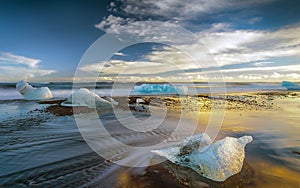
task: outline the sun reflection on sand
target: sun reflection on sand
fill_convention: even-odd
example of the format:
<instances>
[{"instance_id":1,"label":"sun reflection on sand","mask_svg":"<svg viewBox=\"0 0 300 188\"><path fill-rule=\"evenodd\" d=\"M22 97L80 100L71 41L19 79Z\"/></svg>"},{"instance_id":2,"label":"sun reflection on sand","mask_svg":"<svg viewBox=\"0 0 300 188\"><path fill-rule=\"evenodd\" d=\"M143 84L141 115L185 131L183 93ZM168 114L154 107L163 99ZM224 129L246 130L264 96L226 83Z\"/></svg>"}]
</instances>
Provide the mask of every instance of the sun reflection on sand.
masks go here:
<instances>
[{"instance_id":1,"label":"sun reflection on sand","mask_svg":"<svg viewBox=\"0 0 300 188\"><path fill-rule=\"evenodd\" d=\"M284 187L300 187L300 159L297 154L300 150L300 142L299 138L300 128L299 121L300 107L299 109L300 98L290 95L286 97L276 97L272 102L281 108L274 110L267 110L263 109L251 110L244 109L240 111L227 109L223 122L222 127L216 140L226 137L224 136L238 136L246 134L251 134L254 138L253 144L249 144L249 149L247 149L247 160L251 168L253 168L255 172L255 176L253 178L254 186L250 185L249 187L277 187L285 183ZM200 112L198 117L199 123L197 130L197 132L204 132L210 117L210 112Z\"/></svg>"}]
</instances>

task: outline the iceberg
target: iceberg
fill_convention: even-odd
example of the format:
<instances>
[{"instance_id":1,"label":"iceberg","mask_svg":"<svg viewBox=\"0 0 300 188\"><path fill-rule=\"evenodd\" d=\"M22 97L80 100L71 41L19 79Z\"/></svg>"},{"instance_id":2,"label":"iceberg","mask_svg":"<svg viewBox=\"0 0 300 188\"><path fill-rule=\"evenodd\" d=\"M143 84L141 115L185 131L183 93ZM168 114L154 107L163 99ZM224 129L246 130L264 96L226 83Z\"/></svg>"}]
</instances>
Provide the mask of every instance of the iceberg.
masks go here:
<instances>
[{"instance_id":1,"label":"iceberg","mask_svg":"<svg viewBox=\"0 0 300 188\"><path fill-rule=\"evenodd\" d=\"M77 90L67 98L67 100L61 103L61 106L73 107L78 106L83 106L91 108L98 108L96 107L103 108L110 108L112 107L112 103L100 97L96 94L85 88L79 88L81 89Z\"/></svg>"},{"instance_id":2,"label":"iceberg","mask_svg":"<svg viewBox=\"0 0 300 188\"><path fill-rule=\"evenodd\" d=\"M186 138L182 143L178 145L156 150L152 150L152 152L166 158L173 163L178 165L187 167L193 170L200 175L209 179L220 182L224 181L231 176L236 174L240 172L243 166L243 162L245 157L245 149L246 144L252 141L252 136L244 136L239 138L227 137L221 140L215 142L211 144L210 137L206 133L202 133Z\"/></svg>"},{"instance_id":3,"label":"iceberg","mask_svg":"<svg viewBox=\"0 0 300 188\"><path fill-rule=\"evenodd\" d=\"M285 81L283 81L281 85L283 87L287 88L289 90L300 90L300 85L293 82Z\"/></svg>"},{"instance_id":4,"label":"iceberg","mask_svg":"<svg viewBox=\"0 0 300 188\"><path fill-rule=\"evenodd\" d=\"M187 88L183 86L173 86L169 84L144 84L140 85L135 85L133 89L134 93L135 92L146 94L150 94L153 93L158 94L156 93L165 94L176 94L183 95L187 93Z\"/></svg>"},{"instance_id":5,"label":"iceberg","mask_svg":"<svg viewBox=\"0 0 300 188\"><path fill-rule=\"evenodd\" d=\"M53 97L51 92L49 88L47 87L36 88L31 86L27 81L21 80L16 84L16 88L24 98L26 100L39 100L50 99Z\"/></svg>"}]
</instances>

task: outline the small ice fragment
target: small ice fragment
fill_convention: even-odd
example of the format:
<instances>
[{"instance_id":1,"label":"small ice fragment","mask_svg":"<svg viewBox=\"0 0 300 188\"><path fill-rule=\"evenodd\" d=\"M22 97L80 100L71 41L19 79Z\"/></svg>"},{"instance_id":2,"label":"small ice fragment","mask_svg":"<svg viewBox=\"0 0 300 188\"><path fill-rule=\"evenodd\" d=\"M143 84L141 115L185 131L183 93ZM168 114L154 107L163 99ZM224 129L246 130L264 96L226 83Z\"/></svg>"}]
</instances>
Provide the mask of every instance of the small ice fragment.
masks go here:
<instances>
[{"instance_id":1,"label":"small ice fragment","mask_svg":"<svg viewBox=\"0 0 300 188\"><path fill-rule=\"evenodd\" d=\"M24 98L26 100L39 100L50 99L53 97L51 92L49 88L47 87L36 88L31 86L29 83L23 80L21 80L16 84L16 88Z\"/></svg>"},{"instance_id":2,"label":"small ice fragment","mask_svg":"<svg viewBox=\"0 0 300 188\"><path fill-rule=\"evenodd\" d=\"M245 155L245 149L246 144L252 141L252 136L244 136L239 138L227 137L223 139L213 143L210 146L210 139L208 135L204 133L195 135L188 138L181 144L179 145L151 151L161 156L166 157L170 161L174 163L179 165L188 167L192 169L200 175L215 181L224 181L231 176L236 174L240 172L242 168Z\"/></svg>"},{"instance_id":3,"label":"small ice fragment","mask_svg":"<svg viewBox=\"0 0 300 188\"><path fill-rule=\"evenodd\" d=\"M105 97L101 97L108 101L113 105L117 106L118 104L118 102L112 98L107 96L103 96Z\"/></svg>"},{"instance_id":4,"label":"small ice fragment","mask_svg":"<svg viewBox=\"0 0 300 188\"><path fill-rule=\"evenodd\" d=\"M108 101L104 99L103 99L93 92L85 88L80 88L80 89L74 92L71 96L67 98L67 100L60 104L63 106L71 106L69 107L78 106L85 106L91 108L98 108L96 107L105 108L109 108L111 107L111 103Z\"/></svg>"},{"instance_id":5,"label":"small ice fragment","mask_svg":"<svg viewBox=\"0 0 300 188\"><path fill-rule=\"evenodd\" d=\"M175 86L168 84L143 84L141 85L135 85L133 89L134 92L144 93L149 94L153 93L166 94L176 94L183 95L187 93L187 88L183 86Z\"/></svg>"},{"instance_id":6,"label":"small ice fragment","mask_svg":"<svg viewBox=\"0 0 300 188\"><path fill-rule=\"evenodd\" d=\"M287 81L283 81L281 85L283 87L285 87L289 90L300 90L300 85L296 83Z\"/></svg>"},{"instance_id":7,"label":"small ice fragment","mask_svg":"<svg viewBox=\"0 0 300 188\"><path fill-rule=\"evenodd\" d=\"M137 104L141 103L145 103L145 101L143 99L139 98L137 98L136 101Z\"/></svg>"}]
</instances>

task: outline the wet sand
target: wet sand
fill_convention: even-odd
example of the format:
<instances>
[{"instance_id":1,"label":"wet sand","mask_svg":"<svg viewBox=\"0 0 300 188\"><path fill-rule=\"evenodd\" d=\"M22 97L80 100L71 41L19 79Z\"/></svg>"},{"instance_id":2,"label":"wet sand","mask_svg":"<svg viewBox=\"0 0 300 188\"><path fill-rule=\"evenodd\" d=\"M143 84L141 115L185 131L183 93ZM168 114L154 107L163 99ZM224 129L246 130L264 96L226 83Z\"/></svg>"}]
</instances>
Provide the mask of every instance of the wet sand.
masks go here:
<instances>
[{"instance_id":1,"label":"wet sand","mask_svg":"<svg viewBox=\"0 0 300 188\"><path fill-rule=\"evenodd\" d=\"M187 107L192 111L197 111L200 107L201 114L199 118L200 124L196 132L203 132L209 120L212 100L226 100L226 113L222 128L217 138L220 139L226 136L233 136L237 137L248 133L254 137L254 142L249 144L246 149L246 155L245 164L242 171L238 174L221 183L215 182L200 176L192 170L167 162L147 168L147 172L151 174L161 170L162 168L166 170L171 174L183 185L190 187L300 187L300 156L299 158L300 143L298 137L300 130L298 123L300 117L298 115L300 111L300 92L292 92L284 91L282 92L237 93L232 93L226 96L211 97L209 96L185 97L159 97L159 99L165 103L170 110L180 111L182 106ZM157 97L143 97L147 104L152 99L157 99Z\"/></svg>"},{"instance_id":2,"label":"wet sand","mask_svg":"<svg viewBox=\"0 0 300 188\"><path fill-rule=\"evenodd\" d=\"M196 133L205 131L206 126L209 121L212 102L227 102L226 112L222 127L216 139L232 136L236 137L246 134L252 135L255 140L246 147L245 165L242 172L221 183L216 182L203 178L191 170L166 162L146 168L136 168L122 167L100 157L87 146L78 131L72 114L88 114L96 110L80 106L75 109L60 106L61 100L54 100L33 105L44 105L44 107L30 110L18 118L8 118L0 123L1 128L0 137L2 146L0 150L2 158L1 160L2 168L0 175L0 186L33 186L42 187L46 186L69 187L85 186L92 187L231 187L300 187L300 149L299 132L300 92L281 91L281 92L239 93L232 93L225 96L210 96L206 95L196 96L149 96L115 97L114 99L119 102L118 108L125 111L129 109L135 114L150 114L148 104L157 105L164 103L171 113L170 118L179 114L183 107L192 113L187 116L199 121ZM150 142L148 137L139 138L138 134L130 133L130 142ZM112 128L112 133L123 139L126 132L120 134L118 126ZM156 132L157 136L165 135L170 129L161 129ZM138 104L134 101L138 98L142 98L145 102ZM116 122L109 121L109 117L104 115L110 123ZM20 103L16 102L16 106L20 107ZM150 160L155 160L155 156Z\"/></svg>"}]
</instances>

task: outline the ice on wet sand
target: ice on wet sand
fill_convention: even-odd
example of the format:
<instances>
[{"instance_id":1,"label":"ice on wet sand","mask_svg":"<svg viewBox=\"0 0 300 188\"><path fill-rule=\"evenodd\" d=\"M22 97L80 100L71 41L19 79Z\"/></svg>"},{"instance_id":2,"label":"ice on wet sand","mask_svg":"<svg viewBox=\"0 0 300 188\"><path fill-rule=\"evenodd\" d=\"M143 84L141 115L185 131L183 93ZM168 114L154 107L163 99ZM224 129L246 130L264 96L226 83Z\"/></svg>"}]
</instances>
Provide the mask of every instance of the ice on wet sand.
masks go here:
<instances>
[{"instance_id":1,"label":"ice on wet sand","mask_svg":"<svg viewBox=\"0 0 300 188\"><path fill-rule=\"evenodd\" d=\"M69 97L67 99L65 102L61 103L62 106L85 106L91 108L98 108L96 107L103 108L107 108L111 107L111 102L104 99L98 96L98 95L91 91L85 88L79 88L81 89L77 90Z\"/></svg>"},{"instance_id":2,"label":"ice on wet sand","mask_svg":"<svg viewBox=\"0 0 300 188\"><path fill-rule=\"evenodd\" d=\"M36 88L31 86L29 83L23 80L21 80L16 84L16 88L24 98L26 100L39 100L50 99L53 97L51 92L49 88L47 87Z\"/></svg>"},{"instance_id":3,"label":"ice on wet sand","mask_svg":"<svg viewBox=\"0 0 300 188\"><path fill-rule=\"evenodd\" d=\"M178 165L189 167L202 176L210 179L216 181L224 181L231 176L236 174L240 172L242 168L245 156L245 148L246 144L252 141L252 136L244 136L239 138L227 137L221 140L215 142L211 144L211 141L209 137L206 133L202 133L186 138L182 144L161 149L151 151L168 159L170 161Z\"/></svg>"}]
</instances>

